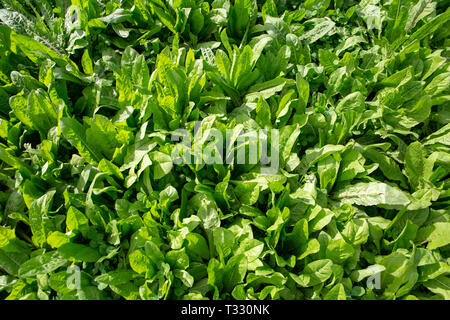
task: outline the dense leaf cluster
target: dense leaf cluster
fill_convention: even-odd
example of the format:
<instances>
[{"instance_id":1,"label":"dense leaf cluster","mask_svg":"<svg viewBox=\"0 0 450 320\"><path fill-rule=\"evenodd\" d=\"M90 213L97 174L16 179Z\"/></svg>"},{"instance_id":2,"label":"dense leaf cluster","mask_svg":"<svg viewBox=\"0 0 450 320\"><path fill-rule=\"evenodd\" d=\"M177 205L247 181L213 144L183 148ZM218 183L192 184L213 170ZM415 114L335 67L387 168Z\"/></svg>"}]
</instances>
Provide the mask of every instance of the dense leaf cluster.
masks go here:
<instances>
[{"instance_id":1,"label":"dense leaf cluster","mask_svg":"<svg viewBox=\"0 0 450 320\"><path fill-rule=\"evenodd\" d=\"M0 0L0 299L450 299L450 206L450 62L450 18L449 1L415 0L308 0L304 1L286 0ZM212 129L232 132L235 140L244 130L275 129L279 130L279 169L273 174L261 173L261 164L213 163L173 163L172 151L181 145L171 138L175 129L185 129L211 149L216 143L208 136ZM195 122L201 122L201 137L195 130Z\"/></svg>"}]
</instances>

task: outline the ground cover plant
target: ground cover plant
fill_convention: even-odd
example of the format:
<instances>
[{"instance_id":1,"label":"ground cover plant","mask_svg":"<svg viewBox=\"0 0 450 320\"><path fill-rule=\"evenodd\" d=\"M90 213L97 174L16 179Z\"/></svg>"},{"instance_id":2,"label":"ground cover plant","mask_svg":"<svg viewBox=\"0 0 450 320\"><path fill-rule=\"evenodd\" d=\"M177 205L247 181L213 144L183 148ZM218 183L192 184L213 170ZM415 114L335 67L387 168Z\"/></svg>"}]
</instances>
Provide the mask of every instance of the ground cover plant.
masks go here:
<instances>
[{"instance_id":1,"label":"ground cover plant","mask_svg":"<svg viewBox=\"0 0 450 320\"><path fill-rule=\"evenodd\" d=\"M449 1L413 0L314 1L264 0L1 0L0 11L0 299L345 299L450 299L450 215L450 91L450 19ZM258 132L256 139L234 144L248 132Z\"/></svg>"}]
</instances>

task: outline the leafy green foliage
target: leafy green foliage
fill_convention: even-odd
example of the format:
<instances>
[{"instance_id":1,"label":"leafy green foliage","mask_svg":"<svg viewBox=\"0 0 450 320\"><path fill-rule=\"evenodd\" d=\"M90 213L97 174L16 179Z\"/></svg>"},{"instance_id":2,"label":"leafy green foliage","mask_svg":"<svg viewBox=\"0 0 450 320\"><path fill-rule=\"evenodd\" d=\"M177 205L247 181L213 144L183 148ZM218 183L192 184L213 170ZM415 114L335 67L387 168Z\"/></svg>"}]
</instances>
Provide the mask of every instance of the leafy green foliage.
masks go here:
<instances>
[{"instance_id":1,"label":"leafy green foliage","mask_svg":"<svg viewBox=\"0 0 450 320\"><path fill-rule=\"evenodd\" d=\"M450 112L450 12L447 1L399 0L387 1L161 0L108 1L104 0L1 0L0 7L0 299L310 299L340 300L379 299L450 299ZM261 172L262 164L174 162L171 155L177 150L196 157L196 145L186 147L171 138L181 128L211 151L218 151L212 133L231 131L231 145L247 130L276 129L279 134L279 169L269 174ZM230 151L250 154L250 143Z\"/></svg>"}]
</instances>

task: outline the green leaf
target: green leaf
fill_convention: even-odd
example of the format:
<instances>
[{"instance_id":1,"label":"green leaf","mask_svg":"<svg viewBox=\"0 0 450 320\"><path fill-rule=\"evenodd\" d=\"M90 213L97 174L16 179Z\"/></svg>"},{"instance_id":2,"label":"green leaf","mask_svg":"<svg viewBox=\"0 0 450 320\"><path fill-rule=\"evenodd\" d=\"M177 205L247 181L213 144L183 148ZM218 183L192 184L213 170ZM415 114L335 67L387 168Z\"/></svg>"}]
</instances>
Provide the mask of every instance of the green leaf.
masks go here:
<instances>
[{"instance_id":1,"label":"green leaf","mask_svg":"<svg viewBox=\"0 0 450 320\"><path fill-rule=\"evenodd\" d=\"M66 224L66 229L67 231L78 230L84 234L87 234L89 227L89 221L87 218L82 212L75 208L76 207L71 206L67 211Z\"/></svg>"},{"instance_id":2,"label":"green leaf","mask_svg":"<svg viewBox=\"0 0 450 320\"><path fill-rule=\"evenodd\" d=\"M271 127L271 113L270 108L267 102L260 96L256 107L256 122L263 128L267 127Z\"/></svg>"},{"instance_id":3,"label":"green leaf","mask_svg":"<svg viewBox=\"0 0 450 320\"><path fill-rule=\"evenodd\" d=\"M302 272L298 275L290 273L291 278L299 285L302 287L311 287L319 284L324 282L331 277L332 273L332 269L333 263L330 259L323 259L321 260L317 260L310 263L306 265Z\"/></svg>"},{"instance_id":4,"label":"green leaf","mask_svg":"<svg viewBox=\"0 0 450 320\"><path fill-rule=\"evenodd\" d=\"M160 179L167 175L171 171L173 167L173 163L172 158L168 155L164 153L160 152L152 152L150 156L150 160L151 159L153 163L154 177L156 179Z\"/></svg>"},{"instance_id":5,"label":"green leaf","mask_svg":"<svg viewBox=\"0 0 450 320\"><path fill-rule=\"evenodd\" d=\"M441 25L447 22L450 18L450 10L446 10L445 12L438 15L425 24L415 32L409 37L407 43L411 43L416 40L421 40L429 35L433 34Z\"/></svg>"},{"instance_id":6,"label":"green leaf","mask_svg":"<svg viewBox=\"0 0 450 320\"><path fill-rule=\"evenodd\" d=\"M450 299L450 278L445 276L440 276L440 277L428 281L422 284L427 288L427 289L436 294L441 296L446 300Z\"/></svg>"},{"instance_id":7,"label":"green leaf","mask_svg":"<svg viewBox=\"0 0 450 320\"><path fill-rule=\"evenodd\" d=\"M186 249L189 255L195 258L198 257L206 259L209 259L209 248L207 242L204 237L197 233L190 233L186 235L186 239L187 243L186 245Z\"/></svg>"},{"instance_id":8,"label":"green leaf","mask_svg":"<svg viewBox=\"0 0 450 320\"><path fill-rule=\"evenodd\" d=\"M261 97L267 99L279 92L285 87L286 83L286 79L280 78L275 78L277 79L270 80L262 83L256 84L250 87L246 96L245 97L248 101Z\"/></svg>"},{"instance_id":9,"label":"green leaf","mask_svg":"<svg viewBox=\"0 0 450 320\"><path fill-rule=\"evenodd\" d=\"M234 247L235 239L234 233L231 231L227 229L218 227L213 230L213 234L214 242L215 246L221 260L222 261L231 254Z\"/></svg>"},{"instance_id":10,"label":"green leaf","mask_svg":"<svg viewBox=\"0 0 450 320\"><path fill-rule=\"evenodd\" d=\"M55 229L54 223L48 214L51 208L56 191L54 190L48 192L44 195L31 203L29 211L29 224L31 228L33 235L32 239L34 244L39 247L43 247L47 240L48 235Z\"/></svg>"},{"instance_id":11,"label":"green leaf","mask_svg":"<svg viewBox=\"0 0 450 320\"><path fill-rule=\"evenodd\" d=\"M83 54L81 61L84 72L89 75L92 75L94 71L93 66L93 64L89 54L89 51L86 49Z\"/></svg>"},{"instance_id":12,"label":"green leaf","mask_svg":"<svg viewBox=\"0 0 450 320\"><path fill-rule=\"evenodd\" d=\"M385 177L390 180L400 181L402 182L405 180L403 175L398 164L391 158L380 152L372 148L368 148L362 152L365 157L378 164Z\"/></svg>"},{"instance_id":13,"label":"green leaf","mask_svg":"<svg viewBox=\"0 0 450 320\"><path fill-rule=\"evenodd\" d=\"M129 259L131 268L136 272L140 274L144 274L153 275L155 271L155 268L150 259L146 256L145 252L139 249L137 249L130 254Z\"/></svg>"},{"instance_id":14,"label":"green leaf","mask_svg":"<svg viewBox=\"0 0 450 320\"><path fill-rule=\"evenodd\" d=\"M229 260L225 266L223 271L224 287L225 291L230 292L235 286L243 281L247 272L247 268L248 262L247 258L244 254L240 254L234 256Z\"/></svg>"},{"instance_id":15,"label":"green leaf","mask_svg":"<svg viewBox=\"0 0 450 320\"><path fill-rule=\"evenodd\" d=\"M309 45L317 41L326 35L332 30L335 25L335 23L328 18L316 18L308 21L311 26L312 24L312 28L304 33L300 36L300 40L306 41Z\"/></svg>"},{"instance_id":16,"label":"green leaf","mask_svg":"<svg viewBox=\"0 0 450 320\"><path fill-rule=\"evenodd\" d=\"M64 258L56 251L52 251L36 256L25 262L21 266L19 270L19 276L27 278L31 277L35 277L36 275L47 274L56 270L59 268L68 264L68 260Z\"/></svg>"},{"instance_id":17,"label":"green leaf","mask_svg":"<svg viewBox=\"0 0 450 320\"><path fill-rule=\"evenodd\" d=\"M330 190L333 186L337 178L339 170L339 162L334 156L330 156L318 162L319 179L321 188Z\"/></svg>"},{"instance_id":18,"label":"green leaf","mask_svg":"<svg viewBox=\"0 0 450 320\"><path fill-rule=\"evenodd\" d=\"M334 193L334 197L344 203L355 204L365 206L384 206L390 208L402 208L411 203L406 193L385 183L379 182L372 182L366 183L360 182L340 189Z\"/></svg>"},{"instance_id":19,"label":"green leaf","mask_svg":"<svg viewBox=\"0 0 450 320\"><path fill-rule=\"evenodd\" d=\"M342 232L342 235L346 240L349 243L356 245L364 244L368 239L369 235L369 225L366 219L353 219L346 224Z\"/></svg>"},{"instance_id":20,"label":"green leaf","mask_svg":"<svg viewBox=\"0 0 450 320\"><path fill-rule=\"evenodd\" d=\"M47 95L42 89L38 89L38 90L30 92L28 96L27 103L27 112L29 117L33 124L33 127L37 129L43 136L46 136L48 131L53 127L57 125L57 110L52 104L49 100Z\"/></svg>"},{"instance_id":21,"label":"green leaf","mask_svg":"<svg viewBox=\"0 0 450 320\"><path fill-rule=\"evenodd\" d=\"M329 241L326 250L326 258L327 258L333 261L333 263L342 265L343 263L354 255L354 250L352 246L342 239L336 239L338 240L333 240Z\"/></svg>"},{"instance_id":22,"label":"green leaf","mask_svg":"<svg viewBox=\"0 0 450 320\"><path fill-rule=\"evenodd\" d=\"M58 248L64 244L69 243L71 238L70 236L58 231L53 231L47 238L47 243L53 248Z\"/></svg>"},{"instance_id":23,"label":"green leaf","mask_svg":"<svg viewBox=\"0 0 450 320\"><path fill-rule=\"evenodd\" d=\"M10 106L13 111L15 115L22 123L31 128L34 128L33 122L28 112L28 110L27 99L23 96L18 95L11 97L9 101Z\"/></svg>"},{"instance_id":24,"label":"green leaf","mask_svg":"<svg viewBox=\"0 0 450 320\"><path fill-rule=\"evenodd\" d=\"M99 171L104 172L110 175L113 175L122 180L123 178L123 176L118 167L108 160L106 159L101 159L98 165L98 167Z\"/></svg>"},{"instance_id":25,"label":"green leaf","mask_svg":"<svg viewBox=\"0 0 450 320\"><path fill-rule=\"evenodd\" d=\"M6 252L1 249L0 250L0 268L2 268L6 272L11 275L18 276L18 273L20 268L23 263L29 259L28 255L27 255L23 253L13 252Z\"/></svg>"},{"instance_id":26,"label":"green leaf","mask_svg":"<svg viewBox=\"0 0 450 320\"><path fill-rule=\"evenodd\" d=\"M58 248L58 252L65 258L69 260L81 261L86 262L96 262L100 257L99 252L95 249L91 247L85 245L73 243L66 243Z\"/></svg>"},{"instance_id":27,"label":"green leaf","mask_svg":"<svg viewBox=\"0 0 450 320\"><path fill-rule=\"evenodd\" d=\"M87 161L96 165L101 158L102 158L100 154L91 146L86 138L86 132L82 125L78 121L74 119L68 118L60 118L60 125L61 131L65 139L76 148L82 157Z\"/></svg>"},{"instance_id":28,"label":"green leaf","mask_svg":"<svg viewBox=\"0 0 450 320\"><path fill-rule=\"evenodd\" d=\"M328 292L324 297L324 300L347 300L346 298L346 294L345 289L342 283L338 283L330 290Z\"/></svg>"},{"instance_id":29,"label":"green leaf","mask_svg":"<svg viewBox=\"0 0 450 320\"><path fill-rule=\"evenodd\" d=\"M450 242L450 222L438 222L431 225L423 227L418 231L416 239L418 241L423 241L427 242L427 249L434 249L448 245Z\"/></svg>"},{"instance_id":30,"label":"green leaf","mask_svg":"<svg viewBox=\"0 0 450 320\"><path fill-rule=\"evenodd\" d=\"M371 265L368 267L364 269L358 270L354 270L351 275L352 280L357 282L361 282L364 279L370 276L381 273L382 272L387 269L383 266L374 264L376 265Z\"/></svg>"}]
</instances>

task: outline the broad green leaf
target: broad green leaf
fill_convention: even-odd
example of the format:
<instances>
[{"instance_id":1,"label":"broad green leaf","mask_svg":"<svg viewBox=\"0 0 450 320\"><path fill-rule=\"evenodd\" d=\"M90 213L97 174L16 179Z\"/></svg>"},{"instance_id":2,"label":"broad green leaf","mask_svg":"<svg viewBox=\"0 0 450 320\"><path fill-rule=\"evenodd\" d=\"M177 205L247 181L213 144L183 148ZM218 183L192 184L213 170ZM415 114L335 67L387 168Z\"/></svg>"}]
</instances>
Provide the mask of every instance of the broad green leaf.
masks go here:
<instances>
[{"instance_id":1,"label":"broad green leaf","mask_svg":"<svg viewBox=\"0 0 450 320\"><path fill-rule=\"evenodd\" d=\"M346 294L345 289L342 283L340 283L336 285L325 295L324 300L347 300L346 298Z\"/></svg>"},{"instance_id":2,"label":"broad green leaf","mask_svg":"<svg viewBox=\"0 0 450 320\"><path fill-rule=\"evenodd\" d=\"M334 197L344 203L354 204L364 206L383 206L395 208L402 208L409 204L410 201L406 193L385 183L379 182L372 182L366 183L360 182L340 189L334 193Z\"/></svg>"},{"instance_id":3,"label":"broad green leaf","mask_svg":"<svg viewBox=\"0 0 450 320\"><path fill-rule=\"evenodd\" d=\"M448 245L450 242L450 222L438 222L431 225L423 227L424 228L419 229L416 240L421 241L425 241L427 244L427 249L434 249Z\"/></svg>"},{"instance_id":4,"label":"broad green leaf","mask_svg":"<svg viewBox=\"0 0 450 320\"><path fill-rule=\"evenodd\" d=\"M85 158L88 162L96 164L102 158L100 154L91 146L86 138L86 133L85 129L77 120L69 118L61 118L60 121L60 125L61 131L65 139L77 149L81 156Z\"/></svg>"},{"instance_id":5,"label":"broad green leaf","mask_svg":"<svg viewBox=\"0 0 450 320\"><path fill-rule=\"evenodd\" d=\"M228 261L223 270L224 284L224 289L229 292L238 284L242 282L247 272L247 266L248 262L247 258L244 254L240 254L234 256Z\"/></svg>"},{"instance_id":6,"label":"broad green leaf","mask_svg":"<svg viewBox=\"0 0 450 320\"><path fill-rule=\"evenodd\" d=\"M310 263L306 265L302 272L298 275L290 273L291 278L299 285L302 287L311 287L319 284L324 282L331 277L332 273L332 269L333 263L330 259L323 259L321 260L317 260Z\"/></svg>"},{"instance_id":7,"label":"broad green leaf","mask_svg":"<svg viewBox=\"0 0 450 320\"><path fill-rule=\"evenodd\" d=\"M66 243L58 248L58 252L65 258L69 260L81 261L86 262L96 262L100 257L99 252L95 249L86 245L79 244L73 243Z\"/></svg>"},{"instance_id":8,"label":"broad green leaf","mask_svg":"<svg viewBox=\"0 0 450 320\"><path fill-rule=\"evenodd\" d=\"M155 268L151 261L142 250L139 249L132 252L129 257L130 265L131 268L136 272L140 274L147 274L151 275L155 273Z\"/></svg>"},{"instance_id":9,"label":"broad green leaf","mask_svg":"<svg viewBox=\"0 0 450 320\"><path fill-rule=\"evenodd\" d=\"M68 264L68 260L64 258L56 251L52 251L37 256L30 259L22 264L19 270L19 276L27 278L42 274L47 274L56 270Z\"/></svg>"},{"instance_id":10,"label":"broad green leaf","mask_svg":"<svg viewBox=\"0 0 450 320\"><path fill-rule=\"evenodd\" d=\"M32 239L34 244L39 247L43 247L46 242L48 236L55 228L54 222L48 214L51 208L56 191L54 190L48 192L44 195L31 203L29 211L29 224L31 228L33 235Z\"/></svg>"}]
</instances>

